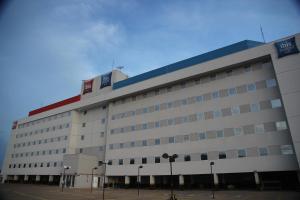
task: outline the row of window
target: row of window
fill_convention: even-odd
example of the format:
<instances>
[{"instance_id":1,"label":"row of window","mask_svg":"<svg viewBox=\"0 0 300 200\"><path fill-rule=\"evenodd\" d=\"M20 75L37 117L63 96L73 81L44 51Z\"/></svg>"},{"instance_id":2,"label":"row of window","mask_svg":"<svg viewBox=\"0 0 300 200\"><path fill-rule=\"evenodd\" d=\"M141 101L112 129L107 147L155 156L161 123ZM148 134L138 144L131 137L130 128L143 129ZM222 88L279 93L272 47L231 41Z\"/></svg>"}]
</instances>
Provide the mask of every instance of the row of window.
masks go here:
<instances>
[{"instance_id":1,"label":"row of window","mask_svg":"<svg viewBox=\"0 0 300 200\"><path fill-rule=\"evenodd\" d=\"M104 118L101 119L101 124L105 124L106 119ZM87 123L85 122L83 122L82 125L82 127L86 127Z\"/></svg>"},{"instance_id":2,"label":"row of window","mask_svg":"<svg viewBox=\"0 0 300 200\"><path fill-rule=\"evenodd\" d=\"M182 82L176 85L165 87L160 88L150 92L135 96L130 97L125 99L123 99L113 102L113 105L117 105L126 103L132 101L134 101L145 98L155 96L169 92L180 89L184 89L196 85L208 83L212 81L219 80L235 75L239 75L245 72L250 72L254 70L262 69L262 63L261 65L247 66L241 67L234 69L230 69L224 72L221 72L194 79ZM267 66L271 66L271 65L268 61Z\"/></svg>"},{"instance_id":3,"label":"row of window","mask_svg":"<svg viewBox=\"0 0 300 200\"><path fill-rule=\"evenodd\" d=\"M53 120L59 119L65 117L67 117L71 115L71 112L69 111L67 112L66 112L54 115L40 119L25 123L19 124L18 127L19 129L28 127L33 126L38 124L47 122Z\"/></svg>"},{"instance_id":4,"label":"row of window","mask_svg":"<svg viewBox=\"0 0 300 200\"><path fill-rule=\"evenodd\" d=\"M63 166L63 162L58 161L56 162L48 162L42 163L44 162L40 163L30 163L14 164L9 164L9 168L29 168L46 167L61 167Z\"/></svg>"},{"instance_id":5,"label":"row of window","mask_svg":"<svg viewBox=\"0 0 300 200\"><path fill-rule=\"evenodd\" d=\"M11 156L12 158L25 157L38 156L47 155L62 154L66 153L66 148L61 148L63 149L57 149L45 150L30 152L20 153L12 154Z\"/></svg>"},{"instance_id":6,"label":"row of window","mask_svg":"<svg viewBox=\"0 0 300 200\"><path fill-rule=\"evenodd\" d=\"M200 140L220 138L236 136L252 134L260 134L270 132L286 130L287 126L286 121L279 121L277 122L267 122L262 124L252 125L246 125L242 127L232 128L227 128L219 130L210 130L205 132L193 133L168 137L157 138L153 139L134 141L130 141L125 143L121 143L109 144L109 150L118 149L138 147L141 147L157 145L166 144L179 143L196 141Z\"/></svg>"},{"instance_id":7,"label":"row of window","mask_svg":"<svg viewBox=\"0 0 300 200\"><path fill-rule=\"evenodd\" d=\"M62 124L55 126L49 127L41 129L36 129L38 130L22 133L16 134L16 138L20 138L39 134L39 133L41 134L53 131L60 130L65 128L69 128L70 126L70 124L68 123L64 123L66 124Z\"/></svg>"},{"instance_id":8,"label":"row of window","mask_svg":"<svg viewBox=\"0 0 300 200\"><path fill-rule=\"evenodd\" d=\"M241 158L248 157L263 156L274 155L274 146L271 146L267 147L261 147L257 148L257 147L245 149L227 150L229 151L209 152L188 154L182 155L183 154L178 155L178 158L174 161L177 162L184 162L206 160L226 159ZM125 160L128 162L125 164L146 164L161 163L162 159L161 156L156 156L154 157L131 158ZM294 154L293 146L291 145L281 145L279 146L278 147L279 155L290 155ZM109 160L108 163L110 165L123 165L125 159L119 159L115 160Z\"/></svg>"},{"instance_id":9,"label":"row of window","mask_svg":"<svg viewBox=\"0 0 300 200\"><path fill-rule=\"evenodd\" d=\"M267 80L259 81L255 83L244 84L244 85L239 86L220 90L211 92L212 93L206 93L199 96L188 97L188 98L163 103L146 107L137 109L134 111L129 111L112 115L111 119L113 120L130 117L133 116L142 114L151 113L157 111L173 108L196 103L201 103L207 101L213 100L230 96L234 96L241 93L249 92L253 92L259 89L267 88L271 88L276 86L276 80L274 79L269 79Z\"/></svg>"},{"instance_id":10,"label":"row of window","mask_svg":"<svg viewBox=\"0 0 300 200\"><path fill-rule=\"evenodd\" d=\"M85 135L81 135L80 137L81 141L85 140ZM100 137L104 137L104 132L102 132L104 131L100 132Z\"/></svg>"},{"instance_id":11,"label":"row of window","mask_svg":"<svg viewBox=\"0 0 300 200\"><path fill-rule=\"evenodd\" d=\"M221 117L225 117L230 116L237 115L250 112L259 112L260 110L280 108L282 106L281 103L280 99L272 99L274 100L269 100L261 101L258 103L246 104L238 106L234 106L220 109L216 109L212 111L202 112L197 113L186 116L182 116L158 121L128 126L119 128L111 129L110 132L112 134L116 134L136 131L162 127L181 124L183 123L192 122L203 120L215 119Z\"/></svg>"},{"instance_id":12,"label":"row of window","mask_svg":"<svg viewBox=\"0 0 300 200\"><path fill-rule=\"evenodd\" d=\"M50 138L37 140L31 141L20 143L18 143L14 144L14 148L18 148L23 147L34 145L45 144L49 143L58 142L65 140L69 139L68 138L68 136L59 136L61 137Z\"/></svg>"}]
</instances>

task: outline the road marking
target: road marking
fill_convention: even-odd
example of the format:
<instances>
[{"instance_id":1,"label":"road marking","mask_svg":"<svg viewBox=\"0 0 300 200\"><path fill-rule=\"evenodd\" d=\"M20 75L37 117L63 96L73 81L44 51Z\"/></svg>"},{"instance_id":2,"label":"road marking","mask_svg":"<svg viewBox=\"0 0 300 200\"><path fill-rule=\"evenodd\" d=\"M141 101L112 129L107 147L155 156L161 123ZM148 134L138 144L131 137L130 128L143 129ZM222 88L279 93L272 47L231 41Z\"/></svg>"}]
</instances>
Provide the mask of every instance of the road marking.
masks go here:
<instances>
[{"instance_id":1,"label":"road marking","mask_svg":"<svg viewBox=\"0 0 300 200\"><path fill-rule=\"evenodd\" d=\"M48 199L36 196L30 195L25 193L14 191L13 192L19 195L29 197L35 199L44 200L48 200Z\"/></svg>"}]
</instances>

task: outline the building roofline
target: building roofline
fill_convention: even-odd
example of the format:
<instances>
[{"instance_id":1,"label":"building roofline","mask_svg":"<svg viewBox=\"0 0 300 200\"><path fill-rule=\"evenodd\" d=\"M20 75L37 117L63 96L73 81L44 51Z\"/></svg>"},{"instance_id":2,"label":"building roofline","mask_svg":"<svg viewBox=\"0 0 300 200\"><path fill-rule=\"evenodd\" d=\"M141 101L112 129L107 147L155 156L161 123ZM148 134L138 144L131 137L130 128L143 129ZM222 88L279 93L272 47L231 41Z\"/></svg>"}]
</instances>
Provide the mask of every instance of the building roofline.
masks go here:
<instances>
[{"instance_id":1,"label":"building roofline","mask_svg":"<svg viewBox=\"0 0 300 200\"><path fill-rule=\"evenodd\" d=\"M228 55L242 51L248 49L259 46L266 43L264 43L250 40L243 40L245 41L238 42L209 52L196 56L167 65L147 72L140 74L124 80L120 81L117 82L113 84L113 90L114 90L128 86L139 82L159 76L178 70L182 69L198 64L219 58Z\"/></svg>"}]
</instances>

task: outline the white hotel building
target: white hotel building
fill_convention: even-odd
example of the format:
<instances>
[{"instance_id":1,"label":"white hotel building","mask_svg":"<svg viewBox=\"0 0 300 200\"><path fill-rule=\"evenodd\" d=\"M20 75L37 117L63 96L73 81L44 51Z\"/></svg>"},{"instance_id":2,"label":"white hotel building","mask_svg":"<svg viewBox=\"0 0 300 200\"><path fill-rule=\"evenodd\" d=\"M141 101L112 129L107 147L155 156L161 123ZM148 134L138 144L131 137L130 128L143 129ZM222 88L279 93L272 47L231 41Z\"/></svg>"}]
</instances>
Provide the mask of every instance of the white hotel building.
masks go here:
<instances>
[{"instance_id":1,"label":"white hotel building","mask_svg":"<svg viewBox=\"0 0 300 200\"><path fill-rule=\"evenodd\" d=\"M91 183L91 175L93 167L99 167L94 172L94 186L100 185L105 170L108 185L121 186L136 186L138 166L144 166L140 171L142 186L168 187L170 181L169 176L170 172L168 160L161 158L163 153L179 154L173 165L174 180L176 186L200 188L209 187L213 179L214 184L224 188L233 185L237 187L252 187L272 183L289 188L299 185L300 143L300 55L297 50L300 46L300 33L269 43L263 43L246 40L129 78L119 70L114 70L110 73L83 82L80 95L31 111L27 117L14 122L2 170L3 182L11 182L60 184L64 166L72 166L66 171L66 184L70 187L89 187ZM100 160L107 162L106 171L103 166L98 166ZM210 174L210 164L213 160L214 164L212 177Z\"/></svg>"}]
</instances>

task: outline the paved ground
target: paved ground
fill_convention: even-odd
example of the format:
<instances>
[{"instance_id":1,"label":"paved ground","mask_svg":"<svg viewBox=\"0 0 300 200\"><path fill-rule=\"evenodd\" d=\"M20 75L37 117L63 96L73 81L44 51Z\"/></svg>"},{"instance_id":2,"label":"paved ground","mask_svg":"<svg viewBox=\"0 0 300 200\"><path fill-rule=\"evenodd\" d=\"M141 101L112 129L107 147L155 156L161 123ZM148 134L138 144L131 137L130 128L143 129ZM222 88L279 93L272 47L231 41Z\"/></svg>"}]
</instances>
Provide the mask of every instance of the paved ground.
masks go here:
<instances>
[{"instance_id":1,"label":"paved ground","mask_svg":"<svg viewBox=\"0 0 300 200\"><path fill-rule=\"evenodd\" d=\"M95 190L91 193L89 189L65 189L63 193L57 186L30 185L12 184L0 184L0 200L83 200L81 199L90 200L102 200L102 192ZM300 192L292 191L266 191L262 192L258 191L216 191L215 195L215 199L226 200L289 200L300 200ZM140 198L137 197L137 190L133 189L107 189L105 193L105 199L108 200L167 200L169 196L169 190L140 190ZM187 191L175 191L178 200L205 200L212 199L210 191L191 190Z\"/></svg>"}]
</instances>

